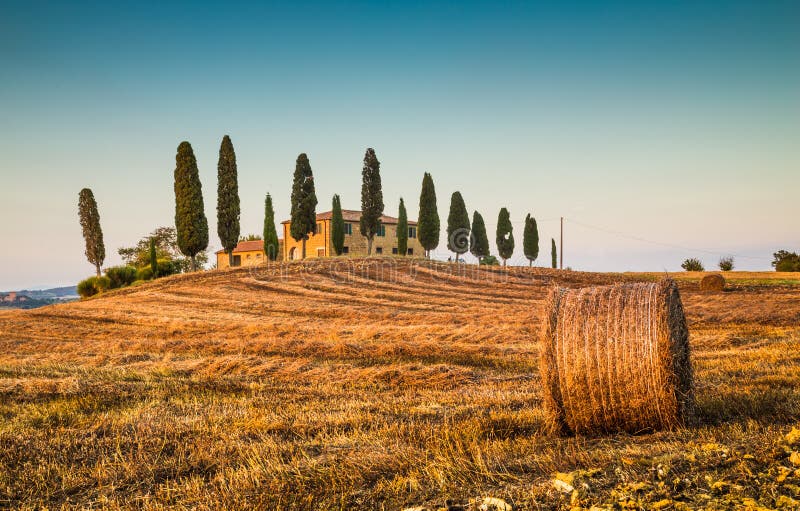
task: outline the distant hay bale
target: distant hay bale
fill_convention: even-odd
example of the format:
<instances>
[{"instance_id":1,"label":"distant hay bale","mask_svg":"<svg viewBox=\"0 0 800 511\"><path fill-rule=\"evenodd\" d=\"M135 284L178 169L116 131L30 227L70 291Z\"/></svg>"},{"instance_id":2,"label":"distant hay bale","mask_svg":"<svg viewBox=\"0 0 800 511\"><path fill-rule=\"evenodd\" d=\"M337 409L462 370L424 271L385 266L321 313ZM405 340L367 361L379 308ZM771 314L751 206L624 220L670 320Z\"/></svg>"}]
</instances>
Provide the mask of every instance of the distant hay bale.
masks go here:
<instances>
[{"instance_id":1,"label":"distant hay bale","mask_svg":"<svg viewBox=\"0 0 800 511\"><path fill-rule=\"evenodd\" d=\"M708 274L703 277L700 282L700 289L703 291L720 291L724 290L726 283L725 279L722 275L718 274Z\"/></svg>"},{"instance_id":2,"label":"distant hay bale","mask_svg":"<svg viewBox=\"0 0 800 511\"><path fill-rule=\"evenodd\" d=\"M544 390L544 403L553 430L561 433L590 435L619 432L638 433L662 429L671 429L683 424L693 402L693 380L687 328L678 288L672 280L666 280L659 283L641 283L573 289L553 288L546 303L546 315L541 333L542 351L540 368Z\"/></svg>"}]
</instances>

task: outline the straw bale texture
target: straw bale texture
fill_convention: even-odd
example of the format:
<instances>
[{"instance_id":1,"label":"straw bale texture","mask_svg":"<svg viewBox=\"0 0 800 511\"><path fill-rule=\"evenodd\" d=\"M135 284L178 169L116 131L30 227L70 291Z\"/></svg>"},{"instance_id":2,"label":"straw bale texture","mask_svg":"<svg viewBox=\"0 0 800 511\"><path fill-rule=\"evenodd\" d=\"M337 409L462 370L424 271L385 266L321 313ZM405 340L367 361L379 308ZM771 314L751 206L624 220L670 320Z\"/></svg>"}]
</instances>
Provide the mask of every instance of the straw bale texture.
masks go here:
<instances>
[{"instance_id":1,"label":"straw bale texture","mask_svg":"<svg viewBox=\"0 0 800 511\"><path fill-rule=\"evenodd\" d=\"M671 429L684 423L692 404L692 374L687 326L678 289L673 281L665 280L659 283L641 283L571 289L554 288L549 295L545 308L546 316L541 332L541 372L543 380L545 407L551 420L552 429L562 433L591 435L619 432L639 433L661 429Z\"/></svg>"},{"instance_id":2,"label":"straw bale texture","mask_svg":"<svg viewBox=\"0 0 800 511\"><path fill-rule=\"evenodd\" d=\"M726 282L724 277L719 274L710 274L703 277L700 282L700 286L701 290L706 291L720 291L724 290Z\"/></svg>"}]
</instances>

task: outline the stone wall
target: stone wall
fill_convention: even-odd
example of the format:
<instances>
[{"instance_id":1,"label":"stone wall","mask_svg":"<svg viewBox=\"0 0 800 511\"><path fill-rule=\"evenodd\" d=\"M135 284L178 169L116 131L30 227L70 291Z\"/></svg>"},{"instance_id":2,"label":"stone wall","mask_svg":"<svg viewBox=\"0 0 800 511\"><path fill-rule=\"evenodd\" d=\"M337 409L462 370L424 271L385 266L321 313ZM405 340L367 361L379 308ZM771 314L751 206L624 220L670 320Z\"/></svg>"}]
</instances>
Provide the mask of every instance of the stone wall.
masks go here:
<instances>
[{"instance_id":1,"label":"stone wall","mask_svg":"<svg viewBox=\"0 0 800 511\"><path fill-rule=\"evenodd\" d=\"M310 236L306 243L306 258L312 258L330 256L334 255L331 239L331 223L329 219L318 221L318 233ZM352 234L345 234L344 245L348 250L345 255L355 257L367 255L367 239L360 234L360 227L358 222L344 222L351 224ZM385 224L386 236L375 236L373 242L373 255L378 255L378 248L382 249L382 255L392 255L397 246L397 224ZM289 240L284 245L284 260L292 260L291 254L295 255L294 259L300 259L301 243L294 240L289 233L290 223L283 224L284 232L284 240ZM408 238L408 247L411 251L410 255L419 256L424 255L424 250L417 238Z\"/></svg>"}]
</instances>

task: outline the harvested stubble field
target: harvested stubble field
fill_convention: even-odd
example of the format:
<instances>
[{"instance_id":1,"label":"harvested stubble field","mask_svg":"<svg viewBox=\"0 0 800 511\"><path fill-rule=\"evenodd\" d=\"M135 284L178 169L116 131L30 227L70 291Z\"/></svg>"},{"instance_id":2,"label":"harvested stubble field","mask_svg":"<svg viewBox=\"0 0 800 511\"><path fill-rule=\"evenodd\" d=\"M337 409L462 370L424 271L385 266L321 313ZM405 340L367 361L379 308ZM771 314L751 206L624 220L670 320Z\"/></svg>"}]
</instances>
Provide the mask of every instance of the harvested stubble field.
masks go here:
<instances>
[{"instance_id":1,"label":"harvested stubble field","mask_svg":"<svg viewBox=\"0 0 800 511\"><path fill-rule=\"evenodd\" d=\"M690 329L699 417L691 426L668 433L562 439L544 434L536 339L545 295L553 284L571 287L659 278L657 274L598 274L523 268L487 268L387 259L319 261L176 276L84 301L32 310L0 313L0 508L132 508L400 509L410 506L441 507L446 500L476 509L476 500L490 495L512 503L515 509L625 508L636 509L794 509L800 507L800 453L800 432L787 435L800 419L800 289L791 275L729 273L726 293L700 293L697 274L679 281Z\"/></svg>"}]
</instances>

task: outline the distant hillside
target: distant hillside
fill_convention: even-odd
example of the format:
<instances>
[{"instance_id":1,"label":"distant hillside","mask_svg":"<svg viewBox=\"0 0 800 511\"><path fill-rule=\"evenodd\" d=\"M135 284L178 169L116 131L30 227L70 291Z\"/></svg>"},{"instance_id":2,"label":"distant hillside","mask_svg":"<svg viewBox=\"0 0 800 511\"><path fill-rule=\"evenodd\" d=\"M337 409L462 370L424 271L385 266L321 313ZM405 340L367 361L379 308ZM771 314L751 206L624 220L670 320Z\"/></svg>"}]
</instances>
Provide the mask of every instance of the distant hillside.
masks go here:
<instances>
[{"instance_id":1,"label":"distant hillside","mask_svg":"<svg viewBox=\"0 0 800 511\"><path fill-rule=\"evenodd\" d=\"M16 292L19 294L25 295L31 298L42 299L52 299L68 297L77 297L77 290L76 286L65 286L63 287L59 287L42 290L20 290Z\"/></svg>"},{"instance_id":2,"label":"distant hillside","mask_svg":"<svg viewBox=\"0 0 800 511\"><path fill-rule=\"evenodd\" d=\"M77 292L76 287L72 286L61 287L43 290L28 290L12 291L0 293L0 308L25 309L32 309L56 303L61 303L77 299Z\"/></svg>"}]
</instances>

